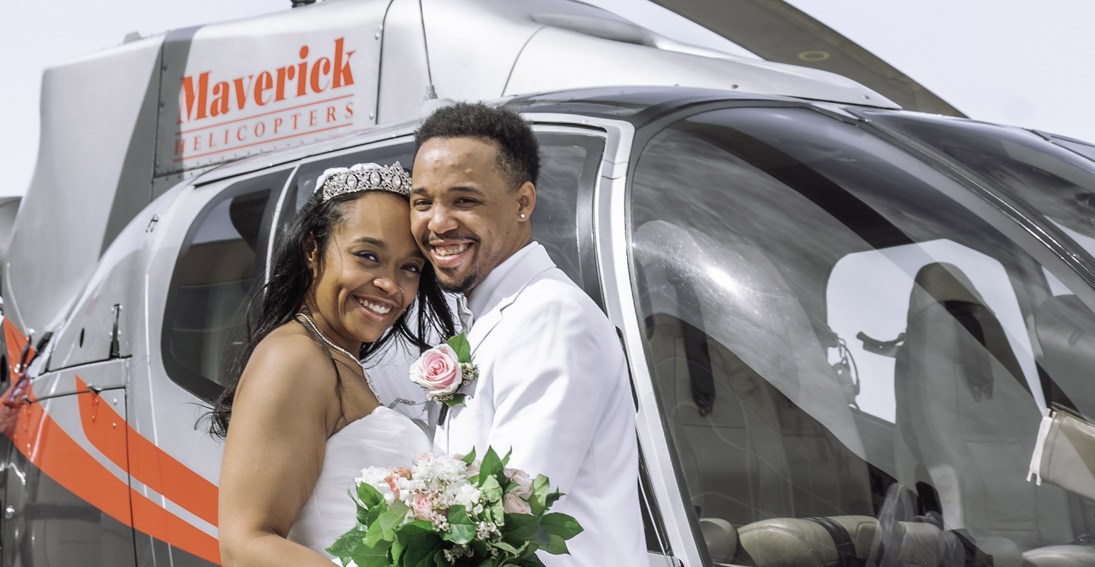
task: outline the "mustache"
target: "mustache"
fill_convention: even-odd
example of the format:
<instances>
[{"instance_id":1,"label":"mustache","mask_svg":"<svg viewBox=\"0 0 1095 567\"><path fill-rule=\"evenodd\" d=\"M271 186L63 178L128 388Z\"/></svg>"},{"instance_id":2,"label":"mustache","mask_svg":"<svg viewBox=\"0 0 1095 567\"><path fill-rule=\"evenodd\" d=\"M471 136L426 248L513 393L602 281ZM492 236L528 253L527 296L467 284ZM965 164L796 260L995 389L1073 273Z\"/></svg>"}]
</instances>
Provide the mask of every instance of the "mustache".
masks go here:
<instances>
[{"instance_id":1,"label":"mustache","mask_svg":"<svg viewBox=\"0 0 1095 567\"><path fill-rule=\"evenodd\" d=\"M477 244L480 240L476 235L472 234L446 233L441 235L431 234L421 240L422 244L427 246L440 244L446 241L456 240L469 241Z\"/></svg>"}]
</instances>

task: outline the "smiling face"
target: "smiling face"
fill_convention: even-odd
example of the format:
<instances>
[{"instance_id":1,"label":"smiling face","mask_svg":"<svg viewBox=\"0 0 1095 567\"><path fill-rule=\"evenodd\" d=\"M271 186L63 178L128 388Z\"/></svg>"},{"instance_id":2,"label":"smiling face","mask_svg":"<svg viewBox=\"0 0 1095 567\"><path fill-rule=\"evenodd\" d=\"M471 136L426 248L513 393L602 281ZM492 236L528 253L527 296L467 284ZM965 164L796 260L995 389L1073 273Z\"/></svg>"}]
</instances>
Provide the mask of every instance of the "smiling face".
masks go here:
<instances>
[{"instance_id":1,"label":"smiling face","mask_svg":"<svg viewBox=\"0 0 1095 567\"><path fill-rule=\"evenodd\" d=\"M375 342L396 321L416 295L420 276L425 261L410 232L408 205L401 197L386 192L370 191L353 200L342 204L342 221L335 226L320 259L314 248L309 260L316 275L307 304L321 331L332 341L353 353L357 353L363 342Z\"/></svg>"},{"instance_id":2,"label":"smiling face","mask_svg":"<svg viewBox=\"0 0 1095 567\"><path fill-rule=\"evenodd\" d=\"M431 138L420 146L413 169L411 204L411 229L422 250L434 266L439 281L446 290L470 294L492 270L531 241L530 217L535 203L535 187L527 181L514 189L498 164L498 148L494 143L476 138L458 137L454 138Z\"/></svg>"}]
</instances>

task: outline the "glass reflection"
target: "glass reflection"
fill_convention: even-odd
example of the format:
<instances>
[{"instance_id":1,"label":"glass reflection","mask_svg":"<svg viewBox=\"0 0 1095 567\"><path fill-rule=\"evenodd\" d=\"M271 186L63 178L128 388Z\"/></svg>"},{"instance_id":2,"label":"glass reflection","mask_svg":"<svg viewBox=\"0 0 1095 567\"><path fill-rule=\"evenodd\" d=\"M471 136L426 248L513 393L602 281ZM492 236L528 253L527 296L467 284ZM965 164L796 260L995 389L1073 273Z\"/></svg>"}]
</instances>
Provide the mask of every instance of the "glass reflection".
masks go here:
<instances>
[{"instance_id":1,"label":"glass reflection","mask_svg":"<svg viewBox=\"0 0 1095 567\"><path fill-rule=\"evenodd\" d=\"M650 366L693 509L715 563L769 565L867 564L1050 564L1067 556L1095 565L1095 550L1074 543L1091 531L1093 503L1078 492L1025 481L1044 412L1052 401L1088 413L1091 387L1076 371L1089 350L1061 342L1070 328L1075 342L1095 335L1092 313L1022 248L948 196L964 190L932 167L854 127L799 108L743 108L711 112L685 119L656 134L641 152L631 184L630 221L636 300L645 328ZM735 545L729 543L723 524L734 527Z\"/></svg>"}]
</instances>

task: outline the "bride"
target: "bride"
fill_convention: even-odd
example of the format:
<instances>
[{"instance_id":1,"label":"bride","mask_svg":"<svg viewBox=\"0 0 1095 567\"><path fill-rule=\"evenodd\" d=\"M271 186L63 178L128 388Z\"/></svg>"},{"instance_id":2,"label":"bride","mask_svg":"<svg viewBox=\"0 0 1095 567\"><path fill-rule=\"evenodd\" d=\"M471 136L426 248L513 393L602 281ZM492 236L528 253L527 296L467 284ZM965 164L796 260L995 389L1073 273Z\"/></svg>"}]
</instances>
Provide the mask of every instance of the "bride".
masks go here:
<instances>
[{"instance_id":1,"label":"bride","mask_svg":"<svg viewBox=\"0 0 1095 567\"><path fill-rule=\"evenodd\" d=\"M402 337L421 348L427 347L422 338L431 331L445 336L454 334L452 318L429 265L411 236L409 221L409 175L397 164L392 166L362 165L325 172L317 182L317 190L299 214L279 247L256 327L244 346L231 382L213 410L213 434L226 437L219 492L219 536L224 566L332 565L323 549L355 524L355 507L347 492L363 467L410 464L418 455L430 449L430 440L410 419L380 404L359 361L391 340ZM408 308L418 298L417 322L408 323Z\"/></svg>"}]
</instances>

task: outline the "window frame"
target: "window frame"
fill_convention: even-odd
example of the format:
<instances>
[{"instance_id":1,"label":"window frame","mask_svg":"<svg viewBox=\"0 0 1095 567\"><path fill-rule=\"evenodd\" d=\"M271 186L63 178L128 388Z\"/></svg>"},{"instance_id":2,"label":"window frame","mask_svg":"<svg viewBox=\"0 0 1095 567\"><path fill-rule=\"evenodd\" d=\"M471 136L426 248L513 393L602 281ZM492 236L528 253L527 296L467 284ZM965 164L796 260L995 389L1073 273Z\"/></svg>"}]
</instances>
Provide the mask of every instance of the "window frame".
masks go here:
<instances>
[{"instance_id":1,"label":"window frame","mask_svg":"<svg viewBox=\"0 0 1095 567\"><path fill-rule=\"evenodd\" d=\"M255 249L255 265L252 277L255 285L265 283L263 275L266 271L274 213L282 199L292 169L282 169L268 172L236 182L223 189L201 208L188 228L176 256L170 279L161 328L161 355L164 368L169 379L176 384L204 401L212 403L220 396L225 386L191 368L172 354L172 324L178 316L180 279L195 238L204 226L211 213L227 201L245 194L266 191L270 193L264 206Z\"/></svg>"}]
</instances>

